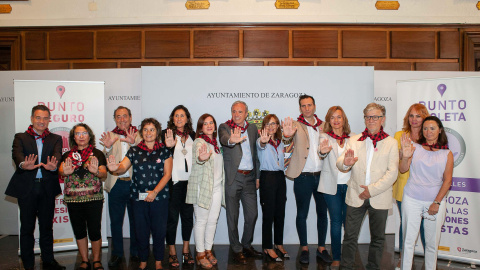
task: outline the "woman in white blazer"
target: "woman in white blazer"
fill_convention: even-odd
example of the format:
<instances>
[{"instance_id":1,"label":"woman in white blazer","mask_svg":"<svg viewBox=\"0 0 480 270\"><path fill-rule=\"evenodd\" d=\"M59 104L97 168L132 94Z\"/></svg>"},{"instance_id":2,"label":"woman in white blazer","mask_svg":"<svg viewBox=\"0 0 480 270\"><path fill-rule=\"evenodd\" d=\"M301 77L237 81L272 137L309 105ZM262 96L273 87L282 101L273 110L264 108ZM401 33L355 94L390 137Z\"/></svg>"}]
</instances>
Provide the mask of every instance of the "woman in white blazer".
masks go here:
<instances>
[{"instance_id":1,"label":"woman in white blazer","mask_svg":"<svg viewBox=\"0 0 480 270\"><path fill-rule=\"evenodd\" d=\"M348 120L343 109L339 106L333 106L328 111L325 117L325 125L323 131L320 135L319 141L320 145L318 149L320 158L324 160L318 188L318 191L323 193L326 202L330 217L330 227L333 261L330 267L339 267L341 256L341 238L342 226L345 222L346 212L346 205L345 200L347 189L347 182L350 177L350 172L344 173L338 170L336 166L337 159L346 149L346 144L350 136L355 135L350 132Z\"/></svg>"}]
</instances>

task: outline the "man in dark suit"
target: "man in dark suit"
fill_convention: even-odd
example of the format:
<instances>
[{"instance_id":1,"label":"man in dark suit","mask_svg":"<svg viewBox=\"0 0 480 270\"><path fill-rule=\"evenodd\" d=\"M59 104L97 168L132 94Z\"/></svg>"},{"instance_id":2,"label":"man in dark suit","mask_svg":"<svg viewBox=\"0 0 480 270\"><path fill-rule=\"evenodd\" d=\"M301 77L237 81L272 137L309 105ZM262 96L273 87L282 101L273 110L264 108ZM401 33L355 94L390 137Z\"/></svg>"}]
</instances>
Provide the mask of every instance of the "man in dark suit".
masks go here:
<instances>
[{"instance_id":1,"label":"man in dark suit","mask_svg":"<svg viewBox=\"0 0 480 270\"><path fill-rule=\"evenodd\" d=\"M262 254L254 249L251 244L252 244L255 225L258 214L257 207L257 195L256 190L258 186L259 178L259 163L257 155L256 142L258 138L258 131L256 125L250 125L245 121L248 114L248 108L245 102L241 101L235 101L231 107L232 119L224 123L219 126L219 136L223 149L224 165L226 177L225 195L227 222L230 244L234 254L234 260L239 263L246 264L246 257L260 257L261 259ZM244 213L244 230L241 242L239 241L238 222L240 201L241 201Z\"/></svg>"},{"instance_id":2,"label":"man in dark suit","mask_svg":"<svg viewBox=\"0 0 480 270\"><path fill-rule=\"evenodd\" d=\"M25 133L16 133L12 148L12 157L17 167L4 194L17 198L20 211L20 242L21 258L25 269L34 269L34 234L36 218L38 217L40 236L40 244L43 269L61 270L66 269L53 258L53 223L55 203L55 197L61 193L57 172L62 153L62 140L61 136L50 133L48 129L50 118L50 111L45 105L38 105L32 108L31 124Z\"/></svg>"}]
</instances>

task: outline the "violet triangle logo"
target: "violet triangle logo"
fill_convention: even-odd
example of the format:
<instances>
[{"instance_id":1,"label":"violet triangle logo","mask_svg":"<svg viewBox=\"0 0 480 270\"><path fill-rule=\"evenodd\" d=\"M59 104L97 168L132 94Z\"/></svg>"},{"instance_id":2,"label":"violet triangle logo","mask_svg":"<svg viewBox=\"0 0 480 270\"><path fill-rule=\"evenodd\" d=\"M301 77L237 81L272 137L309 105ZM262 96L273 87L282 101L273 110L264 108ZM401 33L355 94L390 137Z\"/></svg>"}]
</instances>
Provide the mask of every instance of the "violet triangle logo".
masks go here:
<instances>
[{"instance_id":1,"label":"violet triangle logo","mask_svg":"<svg viewBox=\"0 0 480 270\"><path fill-rule=\"evenodd\" d=\"M447 88L445 84L439 84L437 87L438 92L440 93L443 98L443 95L445 92Z\"/></svg>"}]
</instances>

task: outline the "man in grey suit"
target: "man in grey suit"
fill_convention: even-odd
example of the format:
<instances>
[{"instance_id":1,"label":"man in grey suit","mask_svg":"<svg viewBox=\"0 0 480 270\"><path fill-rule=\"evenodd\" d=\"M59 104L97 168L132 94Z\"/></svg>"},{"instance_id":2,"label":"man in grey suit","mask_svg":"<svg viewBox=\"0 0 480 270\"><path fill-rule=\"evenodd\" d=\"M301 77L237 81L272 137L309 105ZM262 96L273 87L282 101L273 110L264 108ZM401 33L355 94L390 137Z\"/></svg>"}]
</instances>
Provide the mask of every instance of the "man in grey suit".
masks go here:
<instances>
[{"instance_id":1,"label":"man in grey suit","mask_svg":"<svg viewBox=\"0 0 480 270\"><path fill-rule=\"evenodd\" d=\"M236 101L231 106L232 119L224 123L219 126L219 138L223 148L224 165L226 177L225 194L227 222L230 244L234 254L234 260L239 263L246 264L246 257L261 257L262 254L251 247L256 220L258 215L257 208L257 190L259 175L259 162L257 157L256 142L258 138L258 131L256 125L250 125L245 121L248 114L248 108L245 102L241 101ZM239 241L238 224L240 200L242 203L244 218L244 230L241 242Z\"/></svg>"}]
</instances>

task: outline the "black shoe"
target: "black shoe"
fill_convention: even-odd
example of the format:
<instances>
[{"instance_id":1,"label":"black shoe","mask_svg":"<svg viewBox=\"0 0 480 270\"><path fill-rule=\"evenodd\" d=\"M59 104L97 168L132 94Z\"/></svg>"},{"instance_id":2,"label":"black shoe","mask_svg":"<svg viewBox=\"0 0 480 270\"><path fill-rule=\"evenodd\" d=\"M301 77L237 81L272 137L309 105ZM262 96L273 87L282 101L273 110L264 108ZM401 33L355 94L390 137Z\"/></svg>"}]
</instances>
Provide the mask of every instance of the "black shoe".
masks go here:
<instances>
[{"instance_id":1,"label":"black shoe","mask_svg":"<svg viewBox=\"0 0 480 270\"><path fill-rule=\"evenodd\" d=\"M262 253L257 251L253 248L253 246L248 247L250 248L243 248L243 253L244 253L246 257L261 258L262 258Z\"/></svg>"},{"instance_id":2,"label":"black shoe","mask_svg":"<svg viewBox=\"0 0 480 270\"><path fill-rule=\"evenodd\" d=\"M247 260L244 254L242 253L244 252L239 252L237 253L233 252L233 260L238 263L243 264L247 264Z\"/></svg>"},{"instance_id":3,"label":"black shoe","mask_svg":"<svg viewBox=\"0 0 480 270\"><path fill-rule=\"evenodd\" d=\"M309 251L307 250L302 250L299 261L302 264L309 264Z\"/></svg>"},{"instance_id":4,"label":"black shoe","mask_svg":"<svg viewBox=\"0 0 480 270\"><path fill-rule=\"evenodd\" d=\"M265 256L265 258L268 259L273 262L282 262L282 259L277 255L276 257L272 257L268 251L267 249L264 250Z\"/></svg>"},{"instance_id":5,"label":"black shoe","mask_svg":"<svg viewBox=\"0 0 480 270\"><path fill-rule=\"evenodd\" d=\"M122 257L120 257L116 255L112 255L108 263L108 266L111 267L116 267L121 263Z\"/></svg>"},{"instance_id":6,"label":"black shoe","mask_svg":"<svg viewBox=\"0 0 480 270\"><path fill-rule=\"evenodd\" d=\"M43 262L42 265L43 269L48 270L65 270L66 268L65 266L61 265L55 260L54 260L50 262Z\"/></svg>"},{"instance_id":7,"label":"black shoe","mask_svg":"<svg viewBox=\"0 0 480 270\"><path fill-rule=\"evenodd\" d=\"M285 259L290 259L290 255L286 252L284 253L276 246L275 245L274 249L278 256L279 255L281 257L283 257Z\"/></svg>"},{"instance_id":8,"label":"black shoe","mask_svg":"<svg viewBox=\"0 0 480 270\"><path fill-rule=\"evenodd\" d=\"M80 267L79 265L78 269L77 267L76 270L89 270L91 269L91 265L89 261L83 261L79 264L81 265L84 264L86 264L86 267Z\"/></svg>"},{"instance_id":9,"label":"black shoe","mask_svg":"<svg viewBox=\"0 0 480 270\"><path fill-rule=\"evenodd\" d=\"M130 256L130 261L133 262L140 262L140 260L139 256Z\"/></svg>"},{"instance_id":10,"label":"black shoe","mask_svg":"<svg viewBox=\"0 0 480 270\"><path fill-rule=\"evenodd\" d=\"M329 263L333 262L333 261L332 257L331 257L326 249L321 252L317 249L316 256L320 258L323 261L327 263Z\"/></svg>"}]
</instances>

